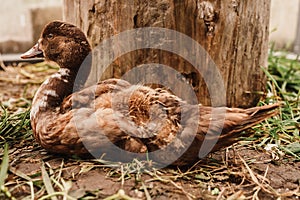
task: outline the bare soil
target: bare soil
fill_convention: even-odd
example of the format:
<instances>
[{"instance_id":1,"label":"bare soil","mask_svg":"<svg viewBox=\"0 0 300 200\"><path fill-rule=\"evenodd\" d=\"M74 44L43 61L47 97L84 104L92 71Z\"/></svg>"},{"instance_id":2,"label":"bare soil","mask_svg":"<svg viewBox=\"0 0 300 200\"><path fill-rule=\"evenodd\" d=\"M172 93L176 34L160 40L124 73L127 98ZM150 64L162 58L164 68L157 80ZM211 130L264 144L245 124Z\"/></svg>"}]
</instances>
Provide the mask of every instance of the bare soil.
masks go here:
<instances>
[{"instance_id":1,"label":"bare soil","mask_svg":"<svg viewBox=\"0 0 300 200\"><path fill-rule=\"evenodd\" d=\"M278 150L267 151L263 149L256 149L252 142L240 142L226 149L209 156L194 166L183 168L170 167L154 171L140 171L134 168L132 173L126 172L126 164L116 168L105 166L101 163L93 160L81 160L73 158L64 158L60 156L49 154L34 142L21 141L10 147L9 156L10 162L9 175L6 181L6 185L10 189L13 196L19 199L29 196L32 192L28 183L28 177L33 180L41 180L41 170L43 166L47 169L49 175L70 183L69 195L75 198L84 197L94 199L103 199L113 195L120 196L124 193L133 199L157 199L161 200L168 199L263 199L299 199L300 173L300 164ZM12 111L17 99L24 98L30 100L38 87L38 78L32 82L32 77L26 81L20 81L18 70L10 68L0 72L0 101L4 104L10 106ZM34 187L35 199L47 194L40 181L36 181ZM59 187L54 188L60 191ZM0 153L3 151L1 147Z\"/></svg>"}]
</instances>

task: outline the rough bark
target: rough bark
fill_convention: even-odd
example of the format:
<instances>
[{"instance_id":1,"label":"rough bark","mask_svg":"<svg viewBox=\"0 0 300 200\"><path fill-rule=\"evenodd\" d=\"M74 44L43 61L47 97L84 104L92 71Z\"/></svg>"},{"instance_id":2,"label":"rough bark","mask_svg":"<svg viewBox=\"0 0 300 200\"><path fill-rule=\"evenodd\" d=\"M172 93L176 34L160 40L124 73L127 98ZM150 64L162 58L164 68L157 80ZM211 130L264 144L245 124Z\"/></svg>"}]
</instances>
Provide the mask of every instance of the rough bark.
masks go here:
<instances>
[{"instance_id":1,"label":"rough bark","mask_svg":"<svg viewBox=\"0 0 300 200\"><path fill-rule=\"evenodd\" d=\"M226 90L226 106L247 107L255 105L259 98L259 91L264 91L265 81L265 76L260 66L267 67L268 33L270 6L270 0L211 0L207 1L199 0L153 0L149 1L137 0L128 1L110 0L64 0L64 14L65 20L80 26L87 35L91 44L94 48L105 39L123 31L143 27L160 27L172 29L185 34L195 40L203 46L220 70ZM155 49L146 49L132 52L122 56L114 61L109 69L102 73L103 66L95 66L92 75L102 74L102 79L121 76L130 69L141 64L150 63L160 63L172 67L182 73L193 86L199 100L202 104L211 105L211 100L205 82L191 64L184 59L169 52ZM94 59L94 64L104 57L99 53ZM170 77L162 72L162 76L171 82L174 77ZM191 48L184 45L182 48ZM216 89L219 85L213 85Z\"/></svg>"}]
</instances>

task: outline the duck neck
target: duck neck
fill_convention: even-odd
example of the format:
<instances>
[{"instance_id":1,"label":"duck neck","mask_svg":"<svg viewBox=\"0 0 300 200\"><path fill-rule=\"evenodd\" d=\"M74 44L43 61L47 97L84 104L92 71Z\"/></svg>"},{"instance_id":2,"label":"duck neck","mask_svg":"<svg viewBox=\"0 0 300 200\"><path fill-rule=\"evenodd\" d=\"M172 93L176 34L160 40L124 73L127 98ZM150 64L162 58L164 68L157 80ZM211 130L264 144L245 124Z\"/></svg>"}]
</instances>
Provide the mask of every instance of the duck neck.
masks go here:
<instances>
[{"instance_id":1,"label":"duck neck","mask_svg":"<svg viewBox=\"0 0 300 200\"><path fill-rule=\"evenodd\" d=\"M31 116L36 116L40 112L46 112L61 106L62 101L63 102L64 98L73 93L82 89L88 77L91 67L91 57L87 56L85 60L78 65L74 65L70 68L65 67L60 64L61 67L58 72L54 74L48 79L43 83L37 92L33 100L31 114Z\"/></svg>"}]
</instances>

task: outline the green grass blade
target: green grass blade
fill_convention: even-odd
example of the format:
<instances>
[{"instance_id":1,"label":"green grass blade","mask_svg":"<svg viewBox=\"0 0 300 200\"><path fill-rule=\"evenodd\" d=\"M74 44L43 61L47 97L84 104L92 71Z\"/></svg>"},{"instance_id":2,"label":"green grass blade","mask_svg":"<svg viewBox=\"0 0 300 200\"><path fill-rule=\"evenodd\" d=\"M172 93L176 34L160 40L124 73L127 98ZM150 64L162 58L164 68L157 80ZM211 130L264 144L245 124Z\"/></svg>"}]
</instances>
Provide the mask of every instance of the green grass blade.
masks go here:
<instances>
[{"instance_id":1,"label":"green grass blade","mask_svg":"<svg viewBox=\"0 0 300 200\"><path fill-rule=\"evenodd\" d=\"M4 154L2 158L2 160L0 172L0 186L1 190L4 188L5 180L7 176L8 166L9 166L8 149L8 144L5 144L4 147Z\"/></svg>"},{"instance_id":2,"label":"green grass blade","mask_svg":"<svg viewBox=\"0 0 300 200\"><path fill-rule=\"evenodd\" d=\"M272 76L268 70L266 68L262 67L261 68L269 79L273 82L277 89L282 93L282 89L281 88L278 84L274 77L275 76Z\"/></svg>"}]
</instances>

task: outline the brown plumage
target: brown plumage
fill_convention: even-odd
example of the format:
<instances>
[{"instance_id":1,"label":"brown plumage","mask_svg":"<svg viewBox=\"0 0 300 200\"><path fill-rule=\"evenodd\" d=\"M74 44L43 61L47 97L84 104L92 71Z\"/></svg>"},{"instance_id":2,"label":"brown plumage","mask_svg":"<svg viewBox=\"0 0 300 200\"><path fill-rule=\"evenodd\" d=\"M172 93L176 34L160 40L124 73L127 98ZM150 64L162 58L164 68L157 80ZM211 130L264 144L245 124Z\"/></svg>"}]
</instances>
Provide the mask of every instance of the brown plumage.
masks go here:
<instances>
[{"instance_id":1,"label":"brown plumage","mask_svg":"<svg viewBox=\"0 0 300 200\"><path fill-rule=\"evenodd\" d=\"M147 156L159 163L179 165L191 164L199 160L199 153L203 143L207 146L207 151L215 151L233 144L239 137L242 131L276 114L277 104L245 109L220 107L214 108L197 105L189 105L178 97L162 89L154 89L139 85L132 85L126 81L119 79L109 79L87 88L81 89L87 78L90 67L90 59L89 54L91 50L85 35L75 26L63 22L55 21L45 26L38 44L22 55L22 58L29 58L43 55L46 59L57 62L60 66L60 70L43 83L37 92L32 103L31 118L31 123L36 140L46 149L51 152L72 155L84 156L90 154L99 157L105 154L104 159L127 161L135 157L143 159ZM82 63L86 66L80 73L80 80L76 76ZM216 114L212 115L213 110Z\"/></svg>"}]
</instances>

